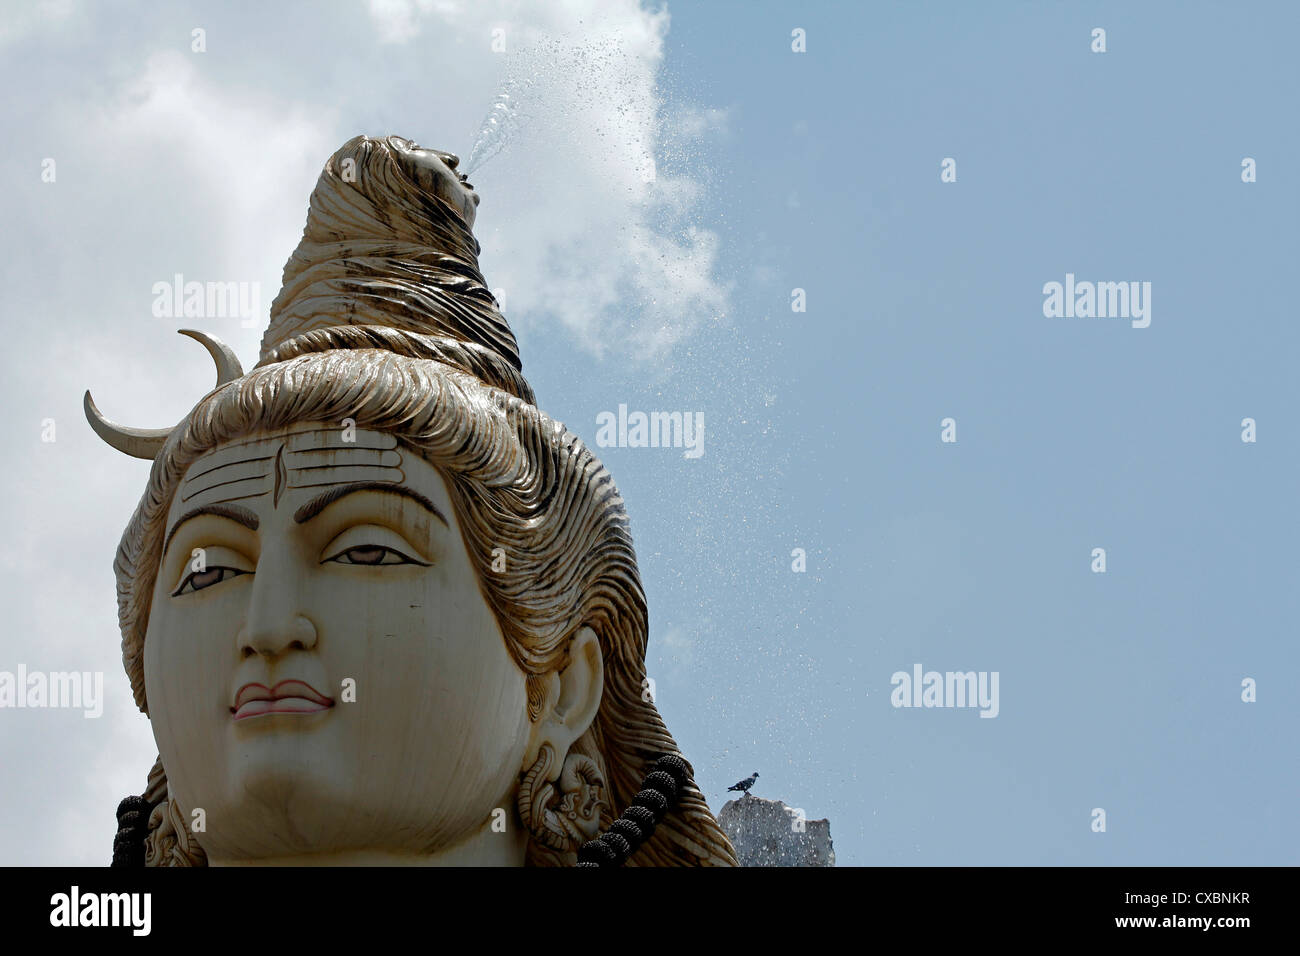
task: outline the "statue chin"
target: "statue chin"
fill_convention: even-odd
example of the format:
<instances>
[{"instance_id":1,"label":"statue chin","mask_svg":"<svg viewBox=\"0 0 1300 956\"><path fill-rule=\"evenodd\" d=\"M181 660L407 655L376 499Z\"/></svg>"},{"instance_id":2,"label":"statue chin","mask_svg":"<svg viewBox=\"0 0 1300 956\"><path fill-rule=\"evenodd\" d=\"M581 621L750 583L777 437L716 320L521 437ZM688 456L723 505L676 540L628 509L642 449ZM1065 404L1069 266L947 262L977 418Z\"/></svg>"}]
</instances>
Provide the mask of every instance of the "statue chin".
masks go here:
<instances>
[{"instance_id":1,"label":"statue chin","mask_svg":"<svg viewBox=\"0 0 1300 956\"><path fill-rule=\"evenodd\" d=\"M287 862L319 864L360 862L363 858L392 865L448 862L519 865L523 858L523 833L490 832L495 808L511 809L523 743L492 763L462 761L460 751L440 748L431 733L423 736L432 743L421 752L407 749L406 730L396 718L386 726L389 746L358 758L353 730L327 710L307 719L274 715L256 718L262 726L239 730L226 741L226 756L193 757L193 738L168 761L167 753L182 741L170 738L172 724L155 724L174 800L211 866Z\"/></svg>"},{"instance_id":2,"label":"statue chin","mask_svg":"<svg viewBox=\"0 0 1300 956\"><path fill-rule=\"evenodd\" d=\"M390 865L435 865L443 863L521 865L524 852L522 833L491 832L490 815L471 812L464 806L449 809L437 818L418 805L405 805L387 781L346 783L329 769L307 760L276 765L258 759L241 768L238 789L227 794L228 800L215 802L206 831L194 834L210 865L300 864L313 865L383 863ZM497 804L510 807L511 794L503 793ZM437 781L426 782L433 789Z\"/></svg>"}]
</instances>

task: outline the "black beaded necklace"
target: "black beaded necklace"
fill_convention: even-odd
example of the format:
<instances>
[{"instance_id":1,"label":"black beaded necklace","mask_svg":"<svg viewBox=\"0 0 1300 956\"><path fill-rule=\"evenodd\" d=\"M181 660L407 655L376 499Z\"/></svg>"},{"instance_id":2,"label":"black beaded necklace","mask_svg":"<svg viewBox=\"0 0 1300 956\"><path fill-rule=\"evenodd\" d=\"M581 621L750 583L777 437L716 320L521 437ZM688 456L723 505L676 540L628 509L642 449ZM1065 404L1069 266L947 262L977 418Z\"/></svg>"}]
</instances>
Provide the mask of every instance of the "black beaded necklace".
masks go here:
<instances>
[{"instance_id":1,"label":"black beaded necklace","mask_svg":"<svg viewBox=\"0 0 1300 956\"><path fill-rule=\"evenodd\" d=\"M611 824L606 832L582 845L577 854L579 867L602 867L622 865L653 832L668 810L675 805L689 778L689 769L684 759L674 754L666 754L657 760L653 771L646 777L641 789L621 816Z\"/></svg>"}]
</instances>

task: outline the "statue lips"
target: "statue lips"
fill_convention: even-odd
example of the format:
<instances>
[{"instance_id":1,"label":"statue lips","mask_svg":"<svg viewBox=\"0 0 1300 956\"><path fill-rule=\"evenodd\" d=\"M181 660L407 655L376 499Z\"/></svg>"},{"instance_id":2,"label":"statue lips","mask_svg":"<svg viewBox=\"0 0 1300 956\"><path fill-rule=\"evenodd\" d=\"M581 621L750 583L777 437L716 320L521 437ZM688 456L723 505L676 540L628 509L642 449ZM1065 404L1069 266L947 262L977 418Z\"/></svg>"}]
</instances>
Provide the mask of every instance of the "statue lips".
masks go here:
<instances>
[{"instance_id":1,"label":"statue lips","mask_svg":"<svg viewBox=\"0 0 1300 956\"><path fill-rule=\"evenodd\" d=\"M326 710L334 706L334 701L322 694L309 684L299 680L283 680L270 689L259 683L244 684L238 691L231 711L236 721L267 714L308 714Z\"/></svg>"}]
</instances>

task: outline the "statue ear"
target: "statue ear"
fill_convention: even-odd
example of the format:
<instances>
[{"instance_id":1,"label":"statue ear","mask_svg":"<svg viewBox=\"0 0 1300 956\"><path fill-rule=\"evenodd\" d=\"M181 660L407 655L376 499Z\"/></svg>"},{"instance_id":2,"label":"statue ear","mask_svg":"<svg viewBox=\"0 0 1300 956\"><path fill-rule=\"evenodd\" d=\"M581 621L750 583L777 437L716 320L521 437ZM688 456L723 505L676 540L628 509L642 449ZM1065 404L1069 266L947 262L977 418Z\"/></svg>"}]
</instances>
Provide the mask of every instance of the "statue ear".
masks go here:
<instances>
[{"instance_id":1,"label":"statue ear","mask_svg":"<svg viewBox=\"0 0 1300 956\"><path fill-rule=\"evenodd\" d=\"M549 743L561 761L575 742L588 730L597 715L603 694L603 657L598 637L591 628L583 626L570 639L567 663L561 671L547 675L547 700L539 718L532 726L524 766L528 767L536 761L543 745Z\"/></svg>"}]
</instances>

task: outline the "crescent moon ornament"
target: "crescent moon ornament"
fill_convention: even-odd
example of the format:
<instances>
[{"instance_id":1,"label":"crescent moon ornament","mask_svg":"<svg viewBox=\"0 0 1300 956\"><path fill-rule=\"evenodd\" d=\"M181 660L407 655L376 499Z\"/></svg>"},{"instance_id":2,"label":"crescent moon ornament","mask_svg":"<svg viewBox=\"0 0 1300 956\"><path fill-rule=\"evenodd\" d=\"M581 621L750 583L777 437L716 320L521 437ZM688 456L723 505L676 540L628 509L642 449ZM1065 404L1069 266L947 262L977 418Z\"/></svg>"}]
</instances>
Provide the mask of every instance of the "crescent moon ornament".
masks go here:
<instances>
[{"instance_id":1,"label":"crescent moon ornament","mask_svg":"<svg viewBox=\"0 0 1300 956\"><path fill-rule=\"evenodd\" d=\"M88 389L84 396L83 405L88 422L99 437L112 447L132 457L153 461L174 428L142 429L117 424L101 415ZM203 344L213 359L217 370L216 388L243 376L242 366L232 349L219 339L198 330L182 329L180 333L188 336Z\"/></svg>"},{"instance_id":2,"label":"crescent moon ornament","mask_svg":"<svg viewBox=\"0 0 1300 956\"><path fill-rule=\"evenodd\" d=\"M215 362L217 373L217 380L215 388L242 377L244 373L241 364L232 349L219 339L201 331L192 329L179 329L179 334L185 335L203 344Z\"/></svg>"}]
</instances>

